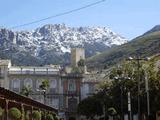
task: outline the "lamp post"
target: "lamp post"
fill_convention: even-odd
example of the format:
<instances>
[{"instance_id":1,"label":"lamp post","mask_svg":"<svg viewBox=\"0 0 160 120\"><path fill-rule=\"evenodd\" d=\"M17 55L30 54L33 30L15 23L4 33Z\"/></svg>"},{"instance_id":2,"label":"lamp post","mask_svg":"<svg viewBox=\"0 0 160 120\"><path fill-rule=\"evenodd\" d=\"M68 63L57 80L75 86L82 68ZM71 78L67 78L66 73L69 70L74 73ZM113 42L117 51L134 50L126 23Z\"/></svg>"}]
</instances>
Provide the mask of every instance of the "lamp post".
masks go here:
<instances>
[{"instance_id":1,"label":"lamp post","mask_svg":"<svg viewBox=\"0 0 160 120\"><path fill-rule=\"evenodd\" d=\"M146 61L150 60L150 58L146 57L148 58L140 58L140 56L136 56L136 58L128 57L130 58L126 59L132 61L133 60L137 61L137 65L138 79L138 120L142 119L140 117L140 80L141 82L140 73L140 61L143 61L141 60ZM148 100L149 96L148 98L147 96L147 102ZM147 103L147 107L148 109L148 105Z\"/></svg>"},{"instance_id":2,"label":"lamp post","mask_svg":"<svg viewBox=\"0 0 160 120\"><path fill-rule=\"evenodd\" d=\"M41 89L37 89L38 92L43 92L44 99L43 103L46 104L46 90L45 89L39 90Z\"/></svg>"}]
</instances>

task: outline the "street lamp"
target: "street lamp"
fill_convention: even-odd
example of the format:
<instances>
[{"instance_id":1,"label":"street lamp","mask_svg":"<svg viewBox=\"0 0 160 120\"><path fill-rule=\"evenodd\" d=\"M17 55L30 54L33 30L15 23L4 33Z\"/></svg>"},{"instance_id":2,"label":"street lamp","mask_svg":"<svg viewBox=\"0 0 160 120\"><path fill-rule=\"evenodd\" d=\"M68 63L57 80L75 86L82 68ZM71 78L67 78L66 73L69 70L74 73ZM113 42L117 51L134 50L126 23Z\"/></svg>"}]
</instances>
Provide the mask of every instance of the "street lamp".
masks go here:
<instances>
[{"instance_id":1,"label":"street lamp","mask_svg":"<svg viewBox=\"0 0 160 120\"><path fill-rule=\"evenodd\" d=\"M46 104L46 90L45 89L39 90L41 89L37 89L36 91L41 92L43 92L44 99L43 103Z\"/></svg>"},{"instance_id":2,"label":"street lamp","mask_svg":"<svg viewBox=\"0 0 160 120\"><path fill-rule=\"evenodd\" d=\"M141 80L140 75L140 61L143 61L141 60L146 61L150 60L150 58L148 57L144 58L140 58L140 56L135 57L137 58L128 57L130 58L126 59L132 61L133 60L137 61L137 65L138 77L138 120L140 120L140 78ZM149 93L147 89L147 103L149 103ZM148 111L147 109L148 113L147 111L149 117L150 112L149 114L149 104L147 104L147 107ZM148 84L149 83L145 84L148 85ZM148 82L148 81L147 80L147 82Z\"/></svg>"}]
</instances>

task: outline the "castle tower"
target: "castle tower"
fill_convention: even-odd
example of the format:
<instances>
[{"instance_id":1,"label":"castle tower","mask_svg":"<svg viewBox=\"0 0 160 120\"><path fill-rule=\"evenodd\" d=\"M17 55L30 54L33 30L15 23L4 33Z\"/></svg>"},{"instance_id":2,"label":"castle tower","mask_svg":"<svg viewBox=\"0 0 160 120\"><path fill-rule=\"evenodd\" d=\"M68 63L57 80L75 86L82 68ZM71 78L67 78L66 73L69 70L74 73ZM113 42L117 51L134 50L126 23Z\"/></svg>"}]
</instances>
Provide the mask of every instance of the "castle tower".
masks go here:
<instances>
[{"instance_id":1,"label":"castle tower","mask_svg":"<svg viewBox=\"0 0 160 120\"><path fill-rule=\"evenodd\" d=\"M82 59L85 60L85 50L82 48L72 48L71 51L71 65L73 66L77 66L77 64L81 58Z\"/></svg>"}]
</instances>

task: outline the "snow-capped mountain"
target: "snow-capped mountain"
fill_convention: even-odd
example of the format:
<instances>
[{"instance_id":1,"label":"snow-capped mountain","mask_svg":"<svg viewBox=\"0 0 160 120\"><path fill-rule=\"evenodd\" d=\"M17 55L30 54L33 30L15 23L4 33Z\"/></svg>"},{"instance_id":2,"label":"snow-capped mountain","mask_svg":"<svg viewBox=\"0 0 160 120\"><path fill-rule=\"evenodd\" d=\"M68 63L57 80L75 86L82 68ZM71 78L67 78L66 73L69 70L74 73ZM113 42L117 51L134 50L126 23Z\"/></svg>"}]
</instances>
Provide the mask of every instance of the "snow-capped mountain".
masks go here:
<instances>
[{"instance_id":1,"label":"snow-capped mountain","mask_svg":"<svg viewBox=\"0 0 160 120\"><path fill-rule=\"evenodd\" d=\"M3 28L0 29L0 57L3 58L8 58L12 59L15 64L24 65L30 65L51 64L58 63L69 62L70 49L74 47L81 47L85 48L87 57L90 56L94 55L107 49L116 45L120 45L126 43L127 41L126 39L117 34L113 32L108 28L104 27L69 27L64 24L49 24L42 27L36 29L32 31L14 31Z\"/></svg>"}]
</instances>

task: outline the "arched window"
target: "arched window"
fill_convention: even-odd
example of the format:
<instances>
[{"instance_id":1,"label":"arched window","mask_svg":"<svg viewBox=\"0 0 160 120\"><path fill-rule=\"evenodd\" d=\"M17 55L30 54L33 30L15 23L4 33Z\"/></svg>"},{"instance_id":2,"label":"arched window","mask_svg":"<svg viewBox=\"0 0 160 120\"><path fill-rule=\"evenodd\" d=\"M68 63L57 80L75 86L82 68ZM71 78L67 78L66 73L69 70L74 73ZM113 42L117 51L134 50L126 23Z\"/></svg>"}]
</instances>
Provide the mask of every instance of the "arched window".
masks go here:
<instances>
[{"instance_id":1,"label":"arched window","mask_svg":"<svg viewBox=\"0 0 160 120\"><path fill-rule=\"evenodd\" d=\"M51 98L50 101L50 105L53 107L58 108L59 106L59 99L57 98Z\"/></svg>"},{"instance_id":2,"label":"arched window","mask_svg":"<svg viewBox=\"0 0 160 120\"><path fill-rule=\"evenodd\" d=\"M68 90L74 92L72 91L76 91L76 88L75 81L70 80L68 84Z\"/></svg>"},{"instance_id":3,"label":"arched window","mask_svg":"<svg viewBox=\"0 0 160 120\"><path fill-rule=\"evenodd\" d=\"M56 88L57 86L57 80L51 80L50 83L50 88Z\"/></svg>"},{"instance_id":4,"label":"arched window","mask_svg":"<svg viewBox=\"0 0 160 120\"><path fill-rule=\"evenodd\" d=\"M15 79L11 82L14 83L12 85L13 89L19 89L20 87L20 80L19 79Z\"/></svg>"},{"instance_id":5,"label":"arched window","mask_svg":"<svg viewBox=\"0 0 160 120\"><path fill-rule=\"evenodd\" d=\"M39 87L42 83L42 80L36 80L36 89L39 89Z\"/></svg>"},{"instance_id":6,"label":"arched window","mask_svg":"<svg viewBox=\"0 0 160 120\"><path fill-rule=\"evenodd\" d=\"M32 79L28 78L27 77L24 81L24 86L28 86L32 87Z\"/></svg>"}]
</instances>

